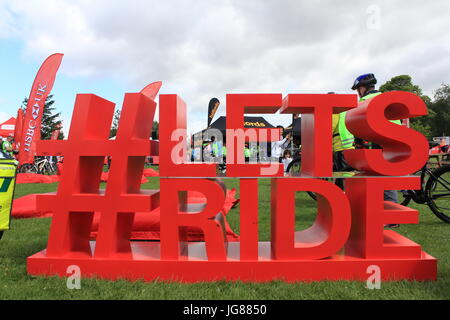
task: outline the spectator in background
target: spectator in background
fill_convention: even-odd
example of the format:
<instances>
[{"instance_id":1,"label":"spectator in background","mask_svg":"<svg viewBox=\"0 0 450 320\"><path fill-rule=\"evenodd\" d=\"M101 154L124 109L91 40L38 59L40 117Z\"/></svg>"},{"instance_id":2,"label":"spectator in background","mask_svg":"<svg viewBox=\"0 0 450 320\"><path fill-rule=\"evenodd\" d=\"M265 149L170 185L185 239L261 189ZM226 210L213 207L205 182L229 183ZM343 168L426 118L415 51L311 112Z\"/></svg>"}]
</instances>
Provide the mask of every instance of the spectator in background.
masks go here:
<instances>
[{"instance_id":1,"label":"spectator in background","mask_svg":"<svg viewBox=\"0 0 450 320\"><path fill-rule=\"evenodd\" d=\"M12 159L14 158L13 153L13 149L12 144L14 139L11 135L7 137L6 140L1 142L1 149L4 158L8 158Z\"/></svg>"},{"instance_id":2,"label":"spectator in background","mask_svg":"<svg viewBox=\"0 0 450 320\"><path fill-rule=\"evenodd\" d=\"M285 138L279 141L276 141L271 143L271 155L272 161L280 162L281 164L284 150L288 148L289 144L292 139L292 134L288 133ZM283 136L284 128L281 126L277 126L277 128L280 128L281 132L281 136Z\"/></svg>"},{"instance_id":3,"label":"spectator in background","mask_svg":"<svg viewBox=\"0 0 450 320\"><path fill-rule=\"evenodd\" d=\"M213 158L212 157L212 143L209 139L209 141L204 141L203 146L203 155L202 153L203 158L203 162L212 162Z\"/></svg>"},{"instance_id":4,"label":"spectator in background","mask_svg":"<svg viewBox=\"0 0 450 320\"><path fill-rule=\"evenodd\" d=\"M211 149L212 155L214 159L214 162L220 162L220 161L222 157L223 146L221 141L217 141L214 135L211 138Z\"/></svg>"},{"instance_id":5,"label":"spectator in background","mask_svg":"<svg viewBox=\"0 0 450 320\"><path fill-rule=\"evenodd\" d=\"M247 142L246 141L244 148L244 155L245 161L247 164L250 160L251 155L251 151L249 147L249 143Z\"/></svg>"},{"instance_id":6,"label":"spectator in background","mask_svg":"<svg viewBox=\"0 0 450 320\"><path fill-rule=\"evenodd\" d=\"M290 150L284 150L283 157L282 156L282 161L284 168L284 172L287 172L287 169L289 165L292 161L292 155Z\"/></svg>"}]
</instances>

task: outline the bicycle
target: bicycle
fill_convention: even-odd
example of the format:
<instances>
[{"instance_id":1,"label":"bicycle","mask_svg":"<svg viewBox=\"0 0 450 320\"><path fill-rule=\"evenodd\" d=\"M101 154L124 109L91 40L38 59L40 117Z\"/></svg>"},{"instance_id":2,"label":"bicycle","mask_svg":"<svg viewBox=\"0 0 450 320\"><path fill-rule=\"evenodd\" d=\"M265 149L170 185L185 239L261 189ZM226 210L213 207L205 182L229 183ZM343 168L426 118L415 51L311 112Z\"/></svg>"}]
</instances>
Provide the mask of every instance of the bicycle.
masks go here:
<instances>
[{"instance_id":1,"label":"bicycle","mask_svg":"<svg viewBox=\"0 0 450 320\"><path fill-rule=\"evenodd\" d=\"M421 190L402 190L401 193L403 197L400 203L405 206L409 204L411 200L419 204L427 204L430 209L438 218L447 223L450 223L450 202L446 205L445 201L450 201L450 169L450 165L445 165L432 170L425 165L420 171Z\"/></svg>"},{"instance_id":2,"label":"bicycle","mask_svg":"<svg viewBox=\"0 0 450 320\"><path fill-rule=\"evenodd\" d=\"M37 167L36 167L35 163L27 163L22 165L21 165L18 170L18 173L37 173L38 171Z\"/></svg>"},{"instance_id":3,"label":"bicycle","mask_svg":"<svg viewBox=\"0 0 450 320\"><path fill-rule=\"evenodd\" d=\"M435 169L429 169L426 164L420 171L421 185L421 190L402 190L400 194L404 197L399 200L400 204L406 206L410 203L411 200L419 204L427 204L430 209L438 218L447 223L450 223L450 202L446 205L445 201L450 201L450 169L450 165L444 165ZM301 156L298 155L290 164L287 169L288 173L292 175L300 174L301 164ZM308 192L308 194L312 199L316 200L317 198L316 194L312 192ZM322 178L325 180L329 180L332 178Z\"/></svg>"},{"instance_id":4,"label":"bicycle","mask_svg":"<svg viewBox=\"0 0 450 320\"><path fill-rule=\"evenodd\" d=\"M42 174L51 175L56 174L57 168L55 164L47 159L45 156L44 158L35 162L37 169L37 173Z\"/></svg>"},{"instance_id":5,"label":"bicycle","mask_svg":"<svg viewBox=\"0 0 450 320\"><path fill-rule=\"evenodd\" d=\"M19 168L19 173L35 173L40 174L51 175L56 174L57 170L57 168L56 164L51 162L45 157L44 157L40 159L36 159L34 163L30 163L24 164Z\"/></svg>"}]
</instances>

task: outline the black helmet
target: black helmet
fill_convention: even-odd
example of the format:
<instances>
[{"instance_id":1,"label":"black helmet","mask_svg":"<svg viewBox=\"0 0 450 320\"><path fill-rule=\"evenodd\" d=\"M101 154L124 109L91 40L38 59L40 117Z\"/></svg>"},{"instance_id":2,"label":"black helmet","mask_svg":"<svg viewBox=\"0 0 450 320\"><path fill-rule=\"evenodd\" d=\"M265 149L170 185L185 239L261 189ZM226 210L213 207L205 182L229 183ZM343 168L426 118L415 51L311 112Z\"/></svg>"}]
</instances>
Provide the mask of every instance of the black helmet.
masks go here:
<instances>
[{"instance_id":1,"label":"black helmet","mask_svg":"<svg viewBox=\"0 0 450 320\"><path fill-rule=\"evenodd\" d=\"M376 78L375 78L374 74L370 73L366 74L361 75L355 79L354 83L351 89L354 90L362 86L369 87L374 87L377 82Z\"/></svg>"}]
</instances>

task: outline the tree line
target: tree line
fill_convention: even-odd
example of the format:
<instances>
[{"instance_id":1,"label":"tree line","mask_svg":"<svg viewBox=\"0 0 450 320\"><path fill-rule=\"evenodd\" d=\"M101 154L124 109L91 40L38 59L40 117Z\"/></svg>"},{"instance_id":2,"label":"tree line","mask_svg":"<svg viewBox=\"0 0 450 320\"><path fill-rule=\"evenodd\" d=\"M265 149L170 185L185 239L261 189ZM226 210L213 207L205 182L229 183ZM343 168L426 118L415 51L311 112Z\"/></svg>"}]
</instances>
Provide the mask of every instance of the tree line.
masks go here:
<instances>
[{"instance_id":1,"label":"tree line","mask_svg":"<svg viewBox=\"0 0 450 320\"><path fill-rule=\"evenodd\" d=\"M450 85L444 83L437 89L433 93L433 98L423 94L422 89L413 83L411 76L407 75L400 75L392 78L380 87L380 92L397 91L405 91L413 93L421 97L427 106L428 111L428 115L410 119L410 127L420 132L430 140L434 137L445 136L450 136Z\"/></svg>"}]
</instances>

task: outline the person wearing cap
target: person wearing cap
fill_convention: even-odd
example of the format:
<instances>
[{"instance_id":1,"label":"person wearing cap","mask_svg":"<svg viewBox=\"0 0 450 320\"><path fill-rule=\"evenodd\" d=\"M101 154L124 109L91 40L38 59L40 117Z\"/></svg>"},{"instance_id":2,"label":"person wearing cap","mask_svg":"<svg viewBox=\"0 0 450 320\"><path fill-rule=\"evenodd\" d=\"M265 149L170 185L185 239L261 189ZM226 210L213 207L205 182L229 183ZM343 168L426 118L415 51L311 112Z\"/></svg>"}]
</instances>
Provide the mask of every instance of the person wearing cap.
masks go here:
<instances>
[{"instance_id":1,"label":"person wearing cap","mask_svg":"<svg viewBox=\"0 0 450 320\"><path fill-rule=\"evenodd\" d=\"M377 80L373 73L367 73L359 76L356 78L351 89L357 91L359 98L359 103L373 98L383 93L375 89L375 85L377 84ZM384 200L387 201L398 202L398 196L396 190L384 190ZM360 139L355 137L356 144L366 146L372 149L381 149L381 146L374 143L366 144ZM401 125L401 120L389 120L396 124ZM398 227L398 224L389 224L384 227Z\"/></svg>"}]
</instances>

